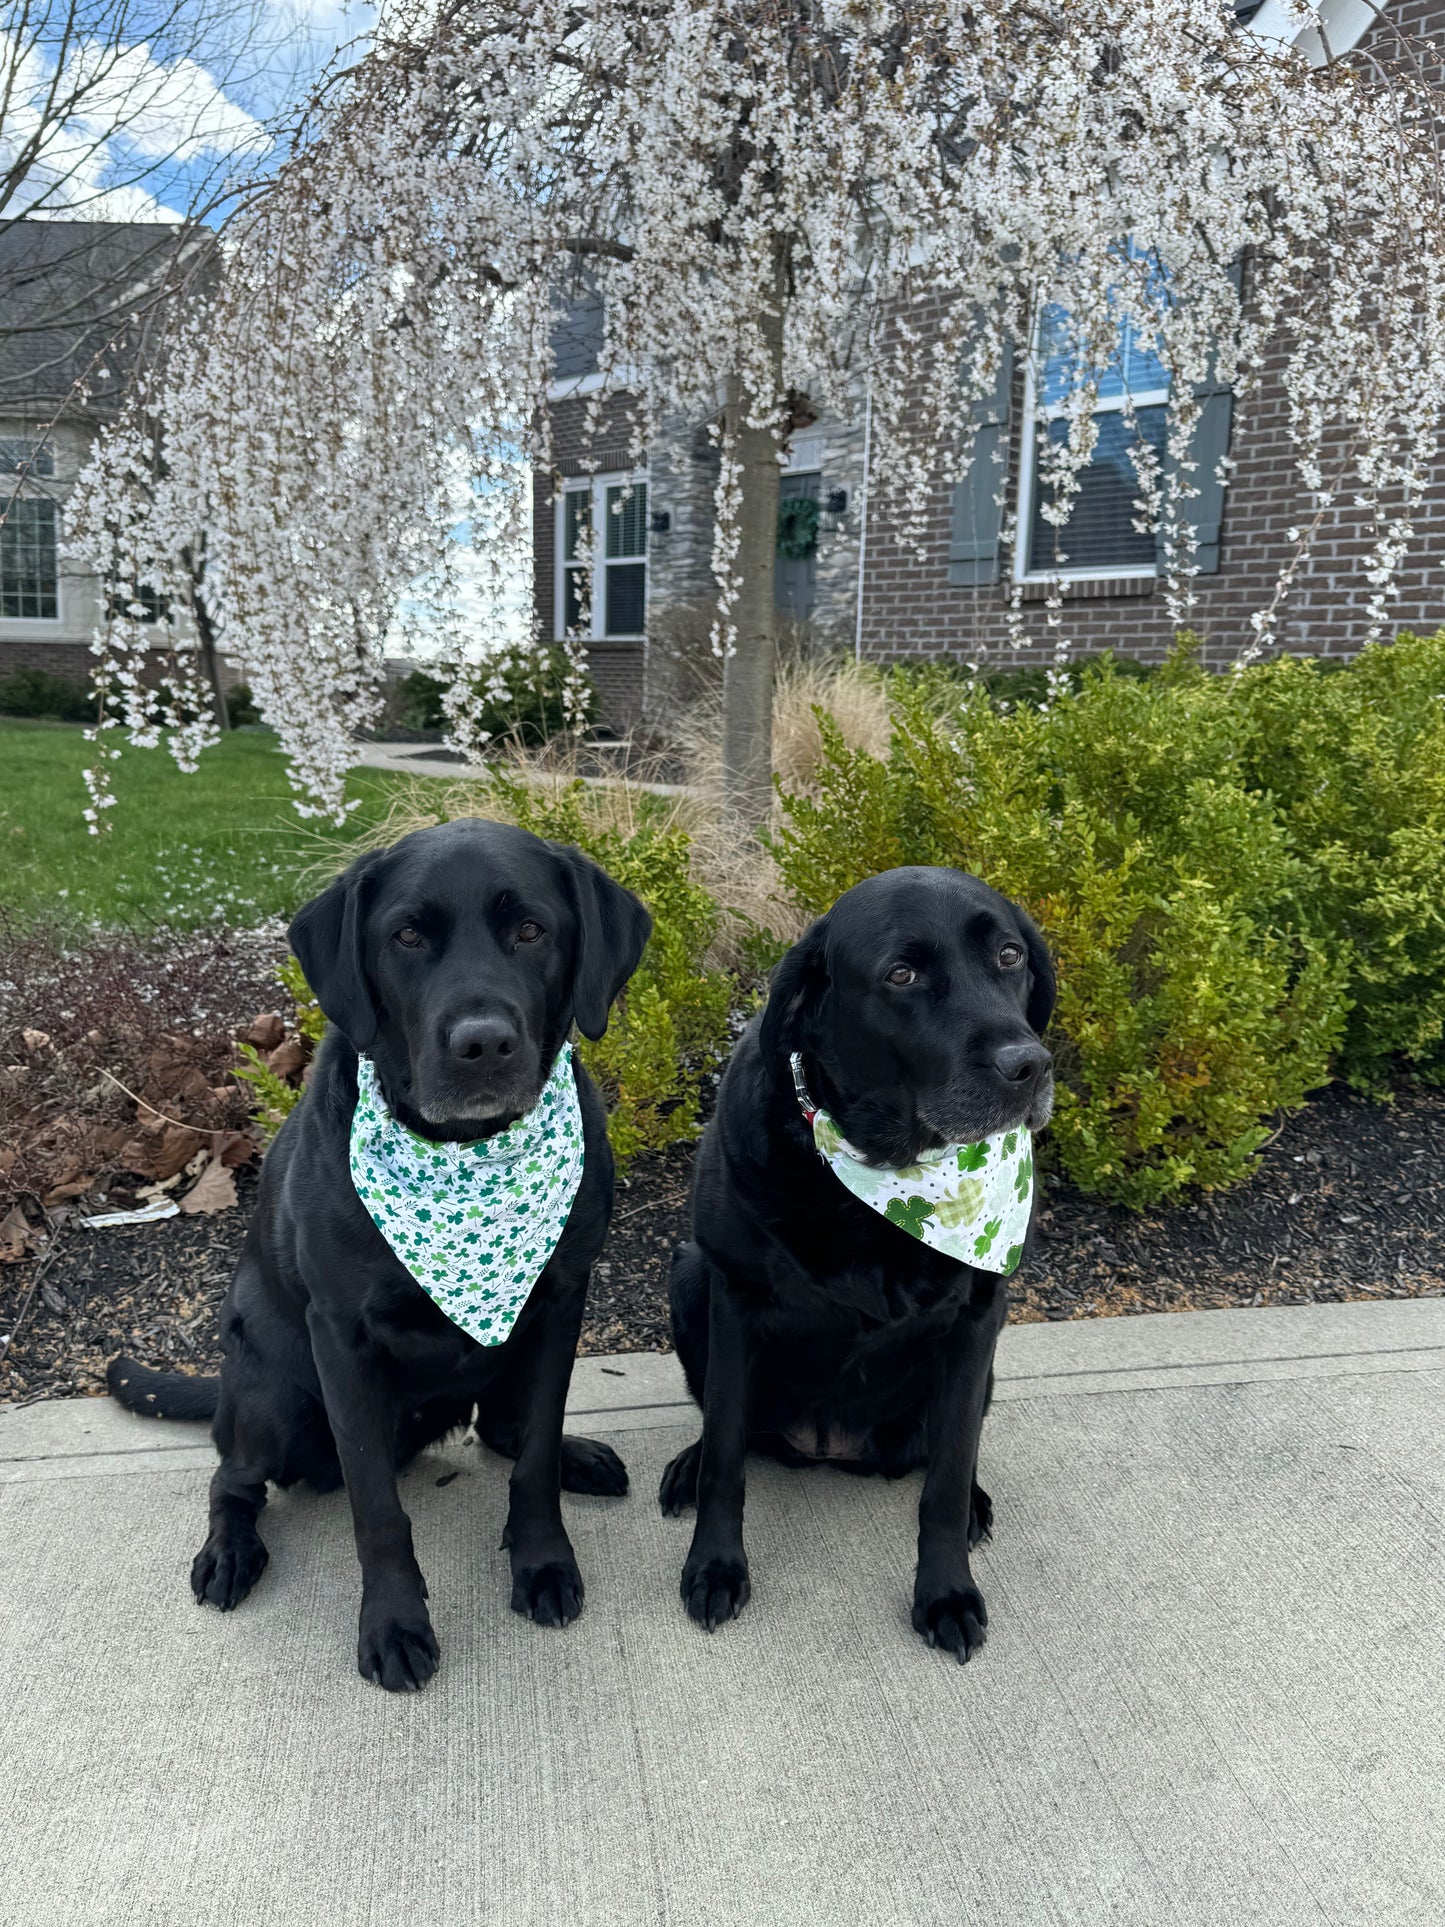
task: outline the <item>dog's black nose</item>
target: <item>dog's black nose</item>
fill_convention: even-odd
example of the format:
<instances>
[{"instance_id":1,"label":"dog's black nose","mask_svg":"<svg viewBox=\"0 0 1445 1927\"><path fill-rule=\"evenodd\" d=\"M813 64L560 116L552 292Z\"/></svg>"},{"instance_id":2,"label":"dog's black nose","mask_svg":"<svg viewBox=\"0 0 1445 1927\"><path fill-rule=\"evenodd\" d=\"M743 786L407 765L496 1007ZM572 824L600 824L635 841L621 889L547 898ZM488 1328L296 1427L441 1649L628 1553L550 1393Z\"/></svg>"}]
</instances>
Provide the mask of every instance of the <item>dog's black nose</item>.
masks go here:
<instances>
[{"instance_id":1,"label":"dog's black nose","mask_svg":"<svg viewBox=\"0 0 1445 1927\"><path fill-rule=\"evenodd\" d=\"M1042 1078L1052 1066L1051 1053L1038 1042L1005 1045L997 1051L994 1061L995 1068L1001 1077L1011 1083L1022 1085Z\"/></svg>"},{"instance_id":2,"label":"dog's black nose","mask_svg":"<svg viewBox=\"0 0 1445 1927\"><path fill-rule=\"evenodd\" d=\"M455 1057L469 1063L506 1058L516 1049L519 1039L515 1025L505 1017L492 1015L463 1020L453 1027L448 1038L449 1048Z\"/></svg>"}]
</instances>

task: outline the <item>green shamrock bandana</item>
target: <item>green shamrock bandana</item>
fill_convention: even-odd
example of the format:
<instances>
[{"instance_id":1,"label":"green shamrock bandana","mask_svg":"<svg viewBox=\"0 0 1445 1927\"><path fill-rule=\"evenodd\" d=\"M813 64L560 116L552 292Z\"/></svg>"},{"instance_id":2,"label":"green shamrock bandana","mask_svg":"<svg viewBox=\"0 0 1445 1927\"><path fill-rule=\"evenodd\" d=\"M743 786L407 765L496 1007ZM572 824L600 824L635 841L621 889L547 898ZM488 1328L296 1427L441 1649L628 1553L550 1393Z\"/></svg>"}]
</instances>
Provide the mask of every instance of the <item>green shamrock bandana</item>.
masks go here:
<instances>
[{"instance_id":1,"label":"green shamrock bandana","mask_svg":"<svg viewBox=\"0 0 1445 1927\"><path fill-rule=\"evenodd\" d=\"M798 1053L790 1059L799 1104L813 1131L815 1147L851 1193L910 1235L963 1264L1007 1276L1017 1269L1030 1219L1033 1190L1032 1132L1022 1126L974 1142L947 1146L901 1168L870 1165L843 1137L835 1122L809 1099Z\"/></svg>"},{"instance_id":2,"label":"green shamrock bandana","mask_svg":"<svg viewBox=\"0 0 1445 1927\"><path fill-rule=\"evenodd\" d=\"M583 1128L569 1045L562 1046L534 1110L494 1137L464 1144L434 1142L412 1133L387 1110L371 1059L358 1060L358 1096L350 1136L350 1169L357 1195L400 1263L455 1324L484 1347L504 1344L560 1238L580 1182L584 1160Z\"/></svg>"}]
</instances>

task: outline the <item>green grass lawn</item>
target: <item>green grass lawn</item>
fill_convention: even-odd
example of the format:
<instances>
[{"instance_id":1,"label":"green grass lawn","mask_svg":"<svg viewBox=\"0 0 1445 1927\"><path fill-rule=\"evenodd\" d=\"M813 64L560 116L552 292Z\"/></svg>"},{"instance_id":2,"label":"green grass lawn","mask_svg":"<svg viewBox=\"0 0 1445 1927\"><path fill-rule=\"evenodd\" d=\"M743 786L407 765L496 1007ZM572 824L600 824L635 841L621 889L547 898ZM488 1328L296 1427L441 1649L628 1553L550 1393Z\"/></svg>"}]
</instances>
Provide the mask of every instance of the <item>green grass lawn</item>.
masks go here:
<instances>
[{"instance_id":1,"label":"green grass lawn","mask_svg":"<svg viewBox=\"0 0 1445 1927\"><path fill-rule=\"evenodd\" d=\"M165 925L185 930L216 922L247 927L272 914L289 915L317 885L313 867L320 860L340 861L347 841L382 818L399 785L416 781L365 770L354 772L348 793L360 801L344 831L296 815L282 757L268 732L234 731L203 756L197 775L183 775L165 750L127 750L115 768L116 805L105 813L107 832L92 837L81 814L88 801L81 774L94 753L78 726L32 723L0 718L0 906L23 923L70 928L96 923L142 929Z\"/></svg>"}]
</instances>

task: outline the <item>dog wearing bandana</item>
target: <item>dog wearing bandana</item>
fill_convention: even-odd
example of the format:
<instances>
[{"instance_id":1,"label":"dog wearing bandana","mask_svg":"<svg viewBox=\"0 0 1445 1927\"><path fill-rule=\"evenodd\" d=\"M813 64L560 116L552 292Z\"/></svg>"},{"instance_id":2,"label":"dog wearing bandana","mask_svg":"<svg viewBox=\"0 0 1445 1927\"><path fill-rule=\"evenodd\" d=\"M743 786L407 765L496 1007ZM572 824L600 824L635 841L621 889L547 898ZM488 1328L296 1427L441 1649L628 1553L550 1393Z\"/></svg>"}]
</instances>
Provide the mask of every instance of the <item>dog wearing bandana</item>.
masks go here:
<instances>
[{"instance_id":1,"label":"dog wearing bandana","mask_svg":"<svg viewBox=\"0 0 1445 1927\"><path fill-rule=\"evenodd\" d=\"M612 1496L627 1489L624 1465L607 1444L563 1436L563 1412L590 1271L608 1229L614 1176L602 1100L570 1048L570 1030L600 1038L612 1003L637 966L651 927L646 909L583 854L508 825L463 819L422 831L361 859L294 918L289 940L329 1022L308 1087L265 1159L258 1203L221 1317L223 1364L219 1379L153 1372L122 1357L108 1371L112 1392L133 1410L167 1418L210 1418L221 1461L211 1484L209 1532L191 1567L195 1597L226 1612L245 1600L269 1558L257 1525L271 1484L347 1488L363 1580L357 1658L362 1675L391 1691L416 1690L434 1673L440 1657L396 1475L425 1446L470 1423L489 1446L514 1460L506 1533L513 1608L541 1626L566 1626L581 1610L584 1588L559 1507L561 1490Z\"/></svg>"},{"instance_id":2,"label":"dog wearing bandana","mask_svg":"<svg viewBox=\"0 0 1445 1927\"><path fill-rule=\"evenodd\" d=\"M974 877L943 868L898 868L854 886L777 965L766 1008L733 1052L697 1162L692 1197L693 1238L676 1253L669 1282L674 1343L703 1416L702 1436L666 1468L659 1496L665 1515L696 1504L696 1526L680 1584L687 1613L710 1632L744 1608L753 1582L742 1534L745 1453L756 1449L797 1467L828 1461L845 1469L894 1476L923 1467L912 1623L925 1640L965 1661L984 1641L988 1613L971 1571L971 1550L990 1533L992 1504L975 1476L996 1340L1006 1314L1007 1280L1025 1259L1035 1204L1034 1135L1048 1123L1053 1098L1052 1058L1041 1040L1054 1004L1054 970L1040 933L1020 909Z\"/></svg>"}]
</instances>

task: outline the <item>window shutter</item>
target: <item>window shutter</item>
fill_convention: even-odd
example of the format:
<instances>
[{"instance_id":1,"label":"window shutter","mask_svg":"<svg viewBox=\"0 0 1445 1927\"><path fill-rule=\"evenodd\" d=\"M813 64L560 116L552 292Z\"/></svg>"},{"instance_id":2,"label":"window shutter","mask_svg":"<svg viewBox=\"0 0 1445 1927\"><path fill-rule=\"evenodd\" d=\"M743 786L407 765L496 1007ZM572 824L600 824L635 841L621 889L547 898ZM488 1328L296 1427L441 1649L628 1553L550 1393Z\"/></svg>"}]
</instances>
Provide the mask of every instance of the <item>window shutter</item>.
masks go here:
<instances>
[{"instance_id":1,"label":"window shutter","mask_svg":"<svg viewBox=\"0 0 1445 1927\"><path fill-rule=\"evenodd\" d=\"M996 457L1001 446L1006 447L1013 368L1012 345L1006 344L994 393L974 405L973 418L977 425L973 456L967 475L954 486L953 495L948 578L951 586L982 586L1000 579L1000 540L1003 509L1004 473Z\"/></svg>"},{"instance_id":2,"label":"window shutter","mask_svg":"<svg viewBox=\"0 0 1445 1927\"><path fill-rule=\"evenodd\" d=\"M1194 390L1197 397L1203 397L1203 406L1190 441L1190 457L1194 464L1192 482L1198 492L1182 506L1195 530L1195 563L1200 574L1218 573L1220 558L1220 535L1224 507L1225 485L1218 474L1219 464L1229 452L1232 421L1232 390L1206 382ZM1230 271L1237 293L1242 285L1242 264L1235 261ZM1158 565L1162 575L1165 568L1161 538L1158 550ZM1166 469L1174 466L1166 461Z\"/></svg>"},{"instance_id":3,"label":"window shutter","mask_svg":"<svg viewBox=\"0 0 1445 1927\"><path fill-rule=\"evenodd\" d=\"M1229 450L1233 393L1227 389L1209 390L1190 442L1190 456L1195 465L1192 480L1197 493L1182 505L1184 514L1195 530L1195 565L1202 575L1219 571L1221 525L1224 507L1225 486L1218 472L1218 465ZM1161 540L1159 566L1162 574L1164 567Z\"/></svg>"}]
</instances>

